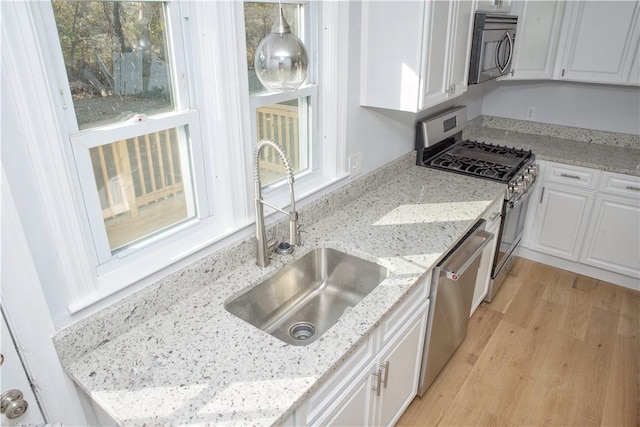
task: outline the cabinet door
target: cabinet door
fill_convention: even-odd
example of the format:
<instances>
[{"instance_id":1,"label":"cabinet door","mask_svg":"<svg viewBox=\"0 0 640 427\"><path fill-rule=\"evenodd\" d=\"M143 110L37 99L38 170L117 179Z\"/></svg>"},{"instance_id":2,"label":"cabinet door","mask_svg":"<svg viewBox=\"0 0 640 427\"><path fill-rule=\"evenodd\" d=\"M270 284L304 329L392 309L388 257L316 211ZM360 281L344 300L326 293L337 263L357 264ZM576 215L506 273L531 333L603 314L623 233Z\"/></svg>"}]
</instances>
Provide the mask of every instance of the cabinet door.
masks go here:
<instances>
[{"instance_id":1,"label":"cabinet door","mask_svg":"<svg viewBox=\"0 0 640 427\"><path fill-rule=\"evenodd\" d=\"M514 12L518 17L518 25L514 53L512 72L509 76L501 79L516 80L541 79L552 79L554 70L559 38L565 3L561 2L527 0L514 3Z\"/></svg>"},{"instance_id":2,"label":"cabinet door","mask_svg":"<svg viewBox=\"0 0 640 427\"><path fill-rule=\"evenodd\" d=\"M596 198L594 211L587 229L584 249L579 262L634 277L640 278L640 199L627 198L605 194L599 194Z\"/></svg>"},{"instance_id":3,"label":"cabinet door","mask_svg":"<svg viewBox=\"0 0 640 427\"><path fill-rule=\"evenodd\" d=\"M354 380L351 386L340 396L336 400L336 405L324 413L311 424L314 426L337 426L335 427L348 426L359 427L373 424L371 419L372 411L372 405L376 402L371 398L376 394L371 388L373 383L372 379L373 365L369 365L369 367L361 372Z\"/></svg>"},{"instance_id":4,"label":"cabinet door","mask_svg":"<svg viewBox=\"0 0 640 427\"><path fill-rule=\"evenodd\" d=\"M397 338L389 343L381 352L379 368L382 376L382 384L381 395L378 399L377 420L376 425L391 425L395 423L416 395L419 379L420 367L423 351L427 313L426 307L422 305L417 315L412 317L402 331L398 333Z\"/></svg>"},{"instance_id":5,"label":"cabinet door","mask_svg":"<svg viewBox=\"0 0 640 427\"><path fill-rule=\"evenodd\" d=\"M470 47L474 14L472 1L457 1L452 3L453 11L451 27L449 31L452 37L450 47L449 59L450 65L448 82L450 91L448 95L452 97L460 95L466 92L469 71L470 51Z\"/></svg>"},{"instance_id":6,"label":"cabinet door","mask_svg":"<svg viewBox=\"0 0 640 427\"><path fill-rule=\"evenodd\" d=\"M425 32L421 66L422 86L421 90L422 98L418 109L425 109L443 102L447 99L449 90L448 69L448 56L452 35L449 31L450 21L450 13L454 8L453 2L431 1L426 3L425 18Z\"/></svg>"},{"instance_id":7,"label":"cabinet door","mask_svg":"<svg viewBox=\"0 0 640 427\"><path fill-rule=\"evenodd\" d=\"M640 1L580 1L567 3L567 15L565 21L565 29L558 68L556 68L556 78L561 79L599 83L628 84L635 54L640 37L640 30L638 22L640 9Z\"/></svg>"},{"instance_id":8,"label":"cabinet door","mask_svg":"<svg viewBox=\"0 0 640 427\"><path fill-rule=\"evenodd\" d=\"M595 192L566 186L544 183L541 193L541 201L536 211L533 236L533 243L531 249L573 261L577 261L587 223L589 213L592 206Z\"/></svg>"},{"instance_id":9,"label":"cabinet door","mask_svg":"<svg viewBox=\"0 0 640 427\"><path fill-rule=\"evenodd\" d=\"M500 201L498 209L487 220L487 227L486 231L494 235L494 237L492 241L483 251L478 273L478 279L474 290L473 301L471 309L470 316L474 313L485 297L487 293L489 284L491 279L492 268L498 239L498 235L501 223L500 212L501 214L502 201ZM494 217L493 215L497 215L499 217Z\"/></svg>"},{"instance_id":10,"label":"cabinet door","mask_svg":"<svg viewBox=\"0 0 640 427\"><path fill-rule=\"evenodd\" d=\"M360 105L414 112L418 111L419 94L422 89L421 74L421 57L423 46L423 22L425 15L425 3L414 1L382 2L360 2L362 8L361 19L361 27L360 66L361 70L360 91Z\"/></svg>"}]
</instances>

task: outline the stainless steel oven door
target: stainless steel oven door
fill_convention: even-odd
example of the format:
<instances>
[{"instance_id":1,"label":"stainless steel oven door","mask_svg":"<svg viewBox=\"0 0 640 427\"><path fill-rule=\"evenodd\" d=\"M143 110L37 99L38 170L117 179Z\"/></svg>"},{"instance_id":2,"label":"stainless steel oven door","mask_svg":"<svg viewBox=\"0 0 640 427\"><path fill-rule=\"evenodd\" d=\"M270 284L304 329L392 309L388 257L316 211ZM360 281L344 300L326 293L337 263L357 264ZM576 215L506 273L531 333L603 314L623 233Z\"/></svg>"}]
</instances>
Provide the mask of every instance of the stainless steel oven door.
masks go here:
<instances>
[{"instance_id":1,"label":"stainless steel oven door","mask_svg":"<svg viewBox=\"0 0 640 427\"><path fill-rule=\"evenodd\" d=\"M524 229L527 210L531 193L531 190L519 200L513 203L509 202L505 202L503 208L503 222L502 222L492 276L494 280L500 275L502 269L504 269L511 255L521 240Z\"/></svg>"}]
</instances>

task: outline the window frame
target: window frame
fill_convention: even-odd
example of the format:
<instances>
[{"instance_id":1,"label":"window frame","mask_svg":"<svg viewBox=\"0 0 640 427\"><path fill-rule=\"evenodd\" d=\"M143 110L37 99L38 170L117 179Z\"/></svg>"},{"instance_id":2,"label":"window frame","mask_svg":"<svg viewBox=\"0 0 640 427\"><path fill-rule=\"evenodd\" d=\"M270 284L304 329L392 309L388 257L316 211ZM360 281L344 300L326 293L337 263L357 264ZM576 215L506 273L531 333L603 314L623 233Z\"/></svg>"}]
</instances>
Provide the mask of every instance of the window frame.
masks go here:
<instances>
[{"instance_id":1,"label":"window frame","mask_svg":"<svg viewBox=\"0 0 640 427\"><path fill-rule=\"evenodd\" d=\"M280 4L303 4L302 18L298 24L301 34L301 39L306 46L309 59L308 77L301 87L293 91L280 92L262 91L249 94L250 102L251 133L252 137L249 147L252 151L258 142L257 119L257 112L258 108L297 99L308 98L306 118L299 117L299 124L306 127L306 146L304 151L308 153L307 162L307 168L295 173L296 186L307 186L312 188L326 172L322 168L322 158L319 147L319 120L318 107L319 103L318 66L319 34L318 30L321 20L319 7L316 2L308 0L282 0ZM273 182L262 184L262 190L270 199L274 198L281 205L288 199L288 189L285 178L281 178ZM263 3L278 4L273 0L244 0L241 4L250 3ZM268 215L274 212L267 208ZM284 152L289 158L289 153ZM248 70L248 65L244 68Z\"/></svg>"},{"instance_id":2,"label":"window frame","mask_svg":"<svg viewBox=\"0 0 640 427\"><path fill-rule=\"evenodd\" d=\"M197 131L204 142L193 156L196 162L208 163L203 175L210 196L207 201L210 216L182 226L168 237L152 242L146 251L140 250L114 257L108 264L97 265L82 195L82 186L78 181L70 139L71 134L81 139L82 130L74 134L67 124L76 122L64 66L60 70L52 45L58 43L56 27L52 32L51 23L55 22L51 5L44 2L35 2L26 6L30 12L31 22L20 31L26 36L24 43L29 63L21 58L15 63L25 64L41 77L50 94L49 101L39 105L22 105L25 112L43 111L43 124L35 128L29 150L34 160L34 173L42 192L43 203L49 215L48 223L58 249L58 262L67 280L62 289L47 292L48 302L60 310L60 304L66 307L66 314L56 319L57 324L68 324L116 301L205 256L254 233L252 156L256 141L251 135L251 111L246 73L246 55L236 55L245 49L242 2L183 2L170 0L172 17L181 21L181 33L173 36L182 39L183 51L190 68L175 76L192 81L186 91L190 108L186 114L196 110L201 114ZM316 121L318 150L315 156L321 160L322 168L314 179L296 181L296 203L311 200L347 178L346 155L346 49L341 49L348 34L348 4L327 2L322 5L318 27L322 29L317 53L311 57L318 61ZM204 71L211 74L209 79L194 77ZM275 196L269 201L283 206ZM216 60L222 56L230 59L222 62ZM249 140L253 143L237 143Z\"/></svg>"}]
</instances>

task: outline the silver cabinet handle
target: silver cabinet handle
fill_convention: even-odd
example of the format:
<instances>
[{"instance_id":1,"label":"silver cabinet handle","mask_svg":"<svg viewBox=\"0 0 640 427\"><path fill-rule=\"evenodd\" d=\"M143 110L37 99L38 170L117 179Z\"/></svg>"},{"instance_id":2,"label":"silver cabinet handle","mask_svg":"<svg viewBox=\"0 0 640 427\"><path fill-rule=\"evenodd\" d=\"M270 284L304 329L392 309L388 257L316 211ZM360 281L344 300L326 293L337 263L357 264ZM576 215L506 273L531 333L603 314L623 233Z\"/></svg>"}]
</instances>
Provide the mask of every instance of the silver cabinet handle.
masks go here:
<instances>
[{"instance_id":1,"label":"silver cabinet handle","mask_svg":"<svg viewBox=\"0 0 640 427\"><path fill-rule=\"evenodd\" d=\"M388 360L384 365L382 364L380 364L380 368L383 369L384 369L385 373L384 374L384 378L382 381L382 386L383 384L384 388L387 388L387 384L389 375L389 371L390 363Z\"/></svg>"},{"instance_id":2,"label":"silver cabinet handle","mask_svg":"<svg viewBox=\"0 0 640 427\"><path fill-rule=\"evenodd\" d=\"M640 191L640 187L632 186L633 185L629 185L625 187L627 188L626 189L632 190L635 191Z\"/></svg>"},{"instance_id":3,"label":"silver cabinet handle","mask_svg":"<svg viewBox=\"0 0 640 427\"><path fill-rule=\"evenodd\" d=\"M382 374L381 369L376 370L378 371L373 371L372 373L376 378L376 386L371 386L372 390L376 391L376 396L380 397L381 390Z\"/></svg>"},{"instance_id":4,"label":"silver cabinet handle","mask_svg":"<svg viewBox=\"0 0 640 427\"><path fill-rule=\"evenodd\" d=\"M574 175L563 173L562 173L559 175L566 178L570 178L580 180L581 178L580 176Z\"/></svg>"},{"instance_id":5,"label":"silver cabinet handle","mask_svg":"<svg viewBox=\"0 0 640 427\"><path fill-rule=\"evenodd\" d=\"M542 187L540 199L539 203L542 203L543 201L544 194L545 190L545 187Z\"/></svg>"}]
</instances>

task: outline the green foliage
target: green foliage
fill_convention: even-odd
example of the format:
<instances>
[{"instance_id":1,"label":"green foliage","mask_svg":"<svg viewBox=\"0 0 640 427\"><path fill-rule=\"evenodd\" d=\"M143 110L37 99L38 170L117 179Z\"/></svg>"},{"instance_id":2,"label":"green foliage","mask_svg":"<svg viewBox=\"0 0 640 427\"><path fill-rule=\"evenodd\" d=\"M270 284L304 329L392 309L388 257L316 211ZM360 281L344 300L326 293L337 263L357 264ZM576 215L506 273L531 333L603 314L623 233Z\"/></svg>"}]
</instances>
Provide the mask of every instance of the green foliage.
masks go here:
<instances>
[{"instance_id":1,"label":"green foliage","mask_svg":"<svg viewBox=\"0 0 640 427\"><path fill-rule=\"evenodd\" d=\"M152 54L166 62L164 7L162 2L79 1L74 0L54 0L52 4L69 81L83 80L83 70L88 69L106 84L106 78L96 58L100 59L109 73L113 75L112 57L121 53L142 50L150 59Z\"/></svg>"}]
</instances>

